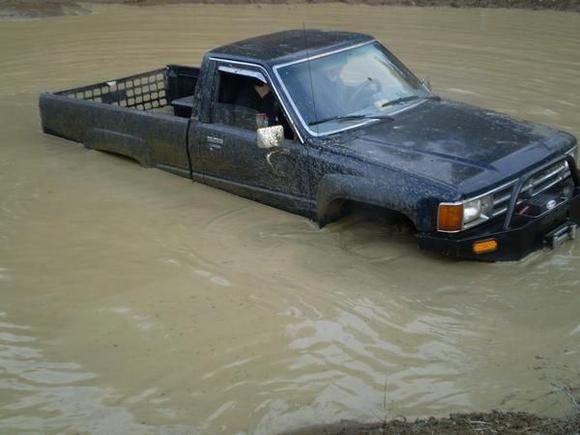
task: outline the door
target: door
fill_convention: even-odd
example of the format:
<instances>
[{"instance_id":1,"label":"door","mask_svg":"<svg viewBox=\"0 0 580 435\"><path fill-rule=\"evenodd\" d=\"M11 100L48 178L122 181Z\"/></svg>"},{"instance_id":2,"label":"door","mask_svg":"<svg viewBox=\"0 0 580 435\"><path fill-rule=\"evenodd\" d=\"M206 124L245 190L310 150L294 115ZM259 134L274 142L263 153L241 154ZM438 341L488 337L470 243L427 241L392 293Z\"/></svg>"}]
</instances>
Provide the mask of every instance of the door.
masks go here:
<instances>
[{"instance_id":1,"label":"door","mask_svg":"<svg viewBox=\"0 0 580 435\"><path fill-rule=\"evenodd\" d=\"M284 208L281 202L290 200L308 201L311 195L307 174L308 154L306 146L293 138L293 132L283 118L285 117L276 101L272 89L270 97L274 99L275 115L268 119L259 109L267 110L260 100L256 103L259 107L248 107L254 103L251 92L259 92L254 89L269 87L266 78L259 69L241 69L226 65L215 69L215 89L212 93L208 122L196 124L195 134L196 154L201 160L206 183L243 196ZM282 146L274 149L262 149L257 147L257 122L279 123L285 126L286 138ZM251 98L247 98L249 91Z\"/></svg>"}]
</instances>

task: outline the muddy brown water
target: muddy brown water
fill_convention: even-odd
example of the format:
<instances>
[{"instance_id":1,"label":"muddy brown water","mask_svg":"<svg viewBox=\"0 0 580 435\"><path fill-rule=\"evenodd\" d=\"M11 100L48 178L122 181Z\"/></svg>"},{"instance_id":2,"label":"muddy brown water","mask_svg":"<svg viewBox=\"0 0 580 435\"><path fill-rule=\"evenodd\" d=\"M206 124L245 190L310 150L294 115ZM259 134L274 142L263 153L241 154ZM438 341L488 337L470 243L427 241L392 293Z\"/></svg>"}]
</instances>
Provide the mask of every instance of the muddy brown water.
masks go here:
<instances>
[{"instance_id":1,"label":"muddy brown water","mask_svg":"<svg viewBox=\"0 0 580 435\"><path fill-rule=\"evenodd\" d=\"M351 218L319 231L310 221L253 202L40 133L37 108L37 93L80 85L151 69L166 63L198 64L205 49L259 33L302 26L362 30L375 34L421 76L430 75L436 92L444 96L485 106L580 134L580 15L550 12L356 7L347 5L238 7L194 5L162 7L99 6L88 16L0 20L0 432L185 433L268 434L347 419L373 421L396 416L442 416L452 412L498 409L529 411L558 416L571 412L570 400L557 387L580 384L580 242L568 243L557 251L535 254L520 263L490 264L451 261L417 251L412 239L391 228Z\"/></svg>"}]
</instances>

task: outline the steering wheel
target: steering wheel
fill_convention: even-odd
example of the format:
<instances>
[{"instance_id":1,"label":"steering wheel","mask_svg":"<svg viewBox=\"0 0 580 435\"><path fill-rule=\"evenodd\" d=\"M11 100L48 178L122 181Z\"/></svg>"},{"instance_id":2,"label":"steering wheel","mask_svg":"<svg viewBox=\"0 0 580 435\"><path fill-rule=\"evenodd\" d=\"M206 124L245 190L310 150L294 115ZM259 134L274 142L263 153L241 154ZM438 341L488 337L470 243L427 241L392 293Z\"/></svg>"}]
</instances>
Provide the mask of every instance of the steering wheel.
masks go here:
<instances>
[{"instance_id":1,"label":"steering wheel","mask_svg":"<svg viewBox=\"0 0 580 435\"><path fill-rule=\"evenodd\" d=\"M381 91L381 85L380 83L369 78L366 80L360 83L348 99L347 104L348 107L352 106L363 93L368 90L371 90L372 94L377 93Z\"/></svg>"}]
</instances>

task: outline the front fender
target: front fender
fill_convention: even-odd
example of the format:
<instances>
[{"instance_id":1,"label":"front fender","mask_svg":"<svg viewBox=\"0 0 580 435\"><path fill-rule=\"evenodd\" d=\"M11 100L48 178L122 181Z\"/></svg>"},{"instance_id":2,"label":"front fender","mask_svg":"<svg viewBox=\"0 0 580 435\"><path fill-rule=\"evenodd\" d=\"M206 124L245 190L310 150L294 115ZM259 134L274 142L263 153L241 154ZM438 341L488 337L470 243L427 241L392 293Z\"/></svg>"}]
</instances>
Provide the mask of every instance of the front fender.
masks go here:
<instances>
[{"instance_id":1,"label":"front fender","mask_svg":"<svg viewBox=\"0 0 580 435\"><path fill-rule=\"evenodd\" d=\"M436 225L436 212L439 202L450 196L451 192L444 192L442 188L427 183L415 177L409 177L399 173L394 173L374 178L364 176L331 174L323 177L319 185L317 193L317 219L320 226L324 225L334 218L335 206L339 201L348 200L377 206L401 213L410 219L419 231L432 231Z\"/></svg>"}]
</instances>

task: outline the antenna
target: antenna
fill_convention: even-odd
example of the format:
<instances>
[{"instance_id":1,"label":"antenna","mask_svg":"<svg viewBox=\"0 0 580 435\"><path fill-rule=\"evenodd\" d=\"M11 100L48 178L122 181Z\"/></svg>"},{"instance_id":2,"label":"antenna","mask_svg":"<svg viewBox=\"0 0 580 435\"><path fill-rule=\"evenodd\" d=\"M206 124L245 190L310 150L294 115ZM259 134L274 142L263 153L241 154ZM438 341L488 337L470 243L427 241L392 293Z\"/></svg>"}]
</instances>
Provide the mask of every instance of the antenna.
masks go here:
<instances>
[{"instance_id":1,"label":"antenna","mask_svg":"<svg viewBox=\"0 0 580 435\"><path fill-rule=\"evenodd\" d=\"M311 66L310 53L307 40L306 29L304 22L303 23L303 35L305 44L307 59L308 68L310 84L311 91L312 103L314 115L314 122L318 120L316 109L316 106L314 90L312 76ZM316 128L318 133L319 128L317 124Z\"/></svg>"}]
</instances>

